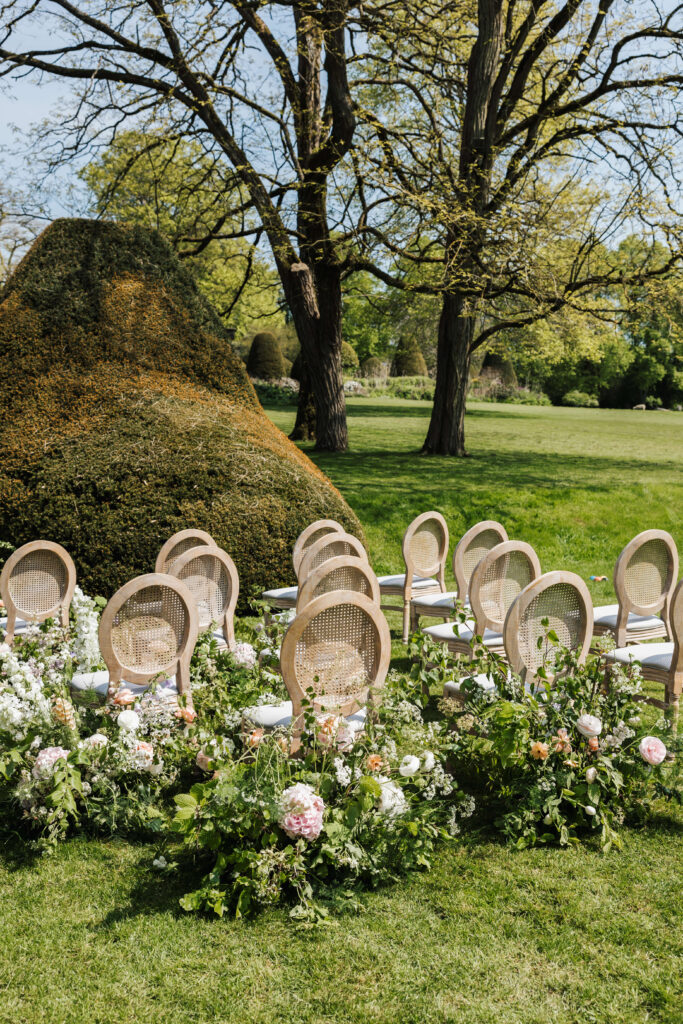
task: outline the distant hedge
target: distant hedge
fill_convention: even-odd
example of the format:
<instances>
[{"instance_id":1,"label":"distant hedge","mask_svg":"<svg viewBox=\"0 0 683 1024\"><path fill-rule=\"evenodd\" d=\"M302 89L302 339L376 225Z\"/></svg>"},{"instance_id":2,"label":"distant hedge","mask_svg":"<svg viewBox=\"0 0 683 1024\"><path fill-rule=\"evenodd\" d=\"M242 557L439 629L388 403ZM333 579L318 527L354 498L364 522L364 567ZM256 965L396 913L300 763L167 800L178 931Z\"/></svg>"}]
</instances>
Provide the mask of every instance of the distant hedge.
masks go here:
<instances>
[{"instance_id":1,"label":"distant hedge","mask_svg":"<svg viewBox=\"0 0 683 1024\"><path fill-rule=\"evenodd\" d=\"M362 373L364 377L371 378L380 377L384 375L384 365L380 359L374 356L366 358L362 364Z\"/></svg>"},{"instance_id":2,"label":"distant hedge","mask_svg":"<svg viewBox=\"0 0 683 1024\"><path fill-rule=\"evenodd\" d=\"M130 577L152 570L160 545L175 531L192 526L208 530L236 561L241 580L241 610L252 590L293 582L291 551L296 536L313 518L334 517L361 538L361 525L331 483L264 415L243 366L230 347L221 324L169 247L153 232L90 221L57 221L41 236L11 278L0 304L0 356L4 370L0 382L0 540L16 546L36 538L58 540L72 553L83 589L108 596Z\"/></svg>"},{"instance_id":3,"label":"distant hedge","mask_svg":"<svg viewBox=\"0 0 683 1024\"><path fill-rule=\"evenodd\" d=\"M359 370L359 361L358 356L354 348L348 342L342 342L342 352L341 350L342 365L343 369L348 372L353 372Z\"/></svg>"},{"instance_id":4,"label":"distant hedge","mask_svg":"<svg viewBox=\"0 0 683 1024\"><path fill-rule=\"evenodd\" d=\"M247 361L247 372L252 377L264 380L276 380L282 378L285 372L285 362L277 338L270 332L262 332L255 335L251 345Z\"/></svg>"},{"instance_id":5,"label":"distant hedge","mask_svg":"<svg viewBox=\"0 0 683 1024\"><path fill-rule=\"evenodd\" d=\"M396 377L417 376L427 376L427 366L423 355L414 339L407 340L401 339L395 352L392 367L392 376Z\"/></svg>"}]
</instances>

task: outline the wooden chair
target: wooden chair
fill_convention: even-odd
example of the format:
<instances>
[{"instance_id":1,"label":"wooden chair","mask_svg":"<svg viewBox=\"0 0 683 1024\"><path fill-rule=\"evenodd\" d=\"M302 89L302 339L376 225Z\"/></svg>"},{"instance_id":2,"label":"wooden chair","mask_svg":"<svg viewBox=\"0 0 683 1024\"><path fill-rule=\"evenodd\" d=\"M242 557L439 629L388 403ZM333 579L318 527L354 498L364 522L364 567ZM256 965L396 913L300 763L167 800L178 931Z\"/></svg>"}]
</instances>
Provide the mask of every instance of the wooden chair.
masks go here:
<instances>
[{"instance_id":1,"label":"wooden chair","mask_svg":"<svg viewBox=\"0 0 683 1024\"><path fill-rule=\"evenodd\" d=\"M134 695L142 694L154 680L164 680L156 692L175 700L178 694L186 694L188 708L192 706L190 686L190 662L198 634L198 614L195 600L184 582L166 574L152 573L137 577L120 588L109 601L102 614L99 629L99 646L108 671L73 675L71 684L74 695L82 700L106 700L107 696L114 697L122 682Z\"/></svg>"},{"instance_id":2,"label":"wooden chair","mask_svg":"<svg viewBox=\"0 0 683 1024\"><path fill-rule=\"evenodd\" d=\"M563 571L554 571L539 576L523 589L508 609L503 628L503 640L505 655L511 670L523 679L530 691L534 689L539 668L551 666L560 647L578 652L579 661L583 663L589 651L592 635L593 614L590 594L584 581L574 573ZM490 677L481 674L471 678L485 690L493 690L496 686ZM452 696L460 693L461 681L445 683L444 696ZM549 640L547 634L552 629L558 637L559 644Z\"/></svg>"},{"instance_id":3,"label":"wooden chair","mask_svg":"<svg viewBox=\"0 0 683 1024\"><path fill-rule=\"evenodd\" d=\"M362 557L341 555L330 559L313 570L306 580L299 588L296 608L298 614L311 601L325 593L336 591L345 591L366 594L375 604L380 605L380 593L377 577L367 561Z\"/></svg>"},{"instance_id":4,"label":"wooden chair","mask_svg":"<svg viewBox=\"0 0 683 1024\"><path fill-rule=\"evenodd\" d=\"M23 629L28 622L38 623L50 618L57 618L65 629L69 623L69 611L76 583L76 570L72 559L66 550L55 542L37 540L24 545L10 555L0 575L0 593L6 609L6 634L3 642L12 645L16 628Z\"/></svg>"},{"instance_id":5,"label":"wooden chair","mask_svg":"<svg viewBox=\"0 0 683 1024\"><path fill-rule=\"evenodd\" d=\"M496 545L509 539L507 533L501 524L494 521L482 521L466 532L456 546L453 555L453 572L456 582L456 591L426 595L421 594L411 599L411 614L413 627L418 629L420 617L437 618L447 621L451 619L456 600L466 605L468 600L471 575L478 562Z\"/></svg>"},{"instance_id":6,"label":"wooden chair","mask_svg":"<svg viewBox=\"0 0 683 1024\"><path fill-rule=\"evenodd\" d=\"M307 548L299 564L299 584L302 585L317 568L330 559L338 557L357 557L367 563L367 554L360 541L351 535L346 533L335 531L321 537ZM269 594L277 595L276 599L278 603L271 606L275 607L296 609L299 591L299 585L287 588L283 588L278 591L265 592L262 597L266 600L271 601Z\"/></svg>"},{"instance_id":7,"label":"wooden chair","mask_svg":"<svg viewBox=\"0 0 683 1024\"><path fill-rule=\"evenodd\" d=\"M482 637L483 645L504 656L503 628L509 607L524 589L541 575L539 559L532 547L524 542L508 540L492 548L480 561L472 573L470 584L470 598L473 622L469 625L448 622L435 626L424 628L424 632L435 640L446 644L451 652L470 656L472 652L471 642L474 636Z\"/></svg>"},{"instance_id":8,"label":"wooden chair","mask_svg":"<svg viewBox=\"0 0 683 1024\"><path fill-rule=\"evenodd\" d=\"M385 575L378 578L382 599L400 597L401 604L382 604L383 609L403 611L403 642L407 644L411 624L415 626L415 620L411 613L411 600L416 597L431 594L443 595L445 591L445 563L448 555L449 537L447 525L442 515L434 510L419 515L409 526L404 535L402 548L406 571L404 574Z\"/></svg>"},{"instance_id":9,"label":"wooden chair","mask_svg":"<svg viewBox=\"0 0 683 1024\"><path fill-rule=\"evenodd\" d=\"M217 548L218 546L210 534L202 530L193 528L180 531L171 536L162 547L157 557L155 565L155 573L165 573L176 558L188 550L198 546Z\"/></svg>"},{"instance_id":10,"label":"wooden chair","mask_svg":"<svg viewBox=\"0 0 683 1024\"><path fill-rule=\"evenodd\" d=\"M630 643L640 643L646 640L669 637L669 603L678 575L679 559L675 543L669 532L658 530L648 530L639 534L629 542L620 554L616 564L613 578L618 604L594 608L594 636L613 634L618 648Z\"/></svg>"},{"instance_id":11,"label":"wooden chair","mask_svg":"<svg viewBox=\"0 0 683 1024\"><path fill-rule=\"evenodd\" d=\"M305 555L315 543L328 535L339 533L345 533L344 528L334 520L318 520L306 527L296 540L292 555L293 566L296 578L300 581L300 571L301 563ZM263 592L262 599L268 603L269 607L284 610L295 608L297 601L297 586L289 586L288 587L276 588Z\"/></svg>"},{"instance_id":12,"label":"wooden chair","mask_svg":"<svg viewBox=\"0 0 683 1024\"><path fill-rule=\"evenodd\" d=\"M239 592L239 579L236 567L231 557L222 548L194 547L180 555L168 568L168 574L183 581L195 600L197 605L199 629L201 633L216 623L220 627L214 635L230 650L235 648L234 615Z\"/></svg>"},{"instance_id":13,"label":"wooden chair","mask_svg":"<svg viewBox=\"0 0 683 1024\"><path fill-rule=\"evenodd\" d=\"M365 723L368 707L375 708L379 703L390 660L391 640L388 625L378 605L365 595L343 591L335 591L316 598L306 605L287 630L281 649L281 672L291 700L279 705L264 705L245 709L245 719L255 726L263 728L291 728L294 736L293 750L297 748L304 723L304 707L310 699L309 689L313 691L312 713L344 718L350 731L359 731Z\"/></svg>"},{"instance_id":14,"label":"wooden chair","mask_svg":"<svg viewBox=\"0 0 683 1024\"><path fill-rule=\"evenodd\" d=\"M664 710L672 710L674 725L677 725L680 695L683 689L683 580L677 586L670 600L669 615L672 641L624 646L613 650L605 655L608 665L618 663L623 664L638 663L644 679L664 686L665 696L663 701L646 695L640 695L636 698Z\"/></svg>"}]
</instances>

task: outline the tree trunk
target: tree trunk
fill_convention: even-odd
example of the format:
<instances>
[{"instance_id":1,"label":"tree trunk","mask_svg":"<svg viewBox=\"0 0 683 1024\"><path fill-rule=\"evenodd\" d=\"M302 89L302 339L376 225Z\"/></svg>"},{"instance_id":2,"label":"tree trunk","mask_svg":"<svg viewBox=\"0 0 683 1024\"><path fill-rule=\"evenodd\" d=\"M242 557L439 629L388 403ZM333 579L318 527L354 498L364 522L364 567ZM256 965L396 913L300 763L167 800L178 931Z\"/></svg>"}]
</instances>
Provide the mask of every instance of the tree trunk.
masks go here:
<instances>
[{"instance_id":1,"label":"tree trunk","mask_svg":"<svg viewBox=\"0 0 683 1024\"><path fill-rule=\"evenodd\" d=\"M435 454L461 456L466 455L464 425L471 353L471 345L474 333L474 316L465 311L463 298L457 294L445 293L439 322L435 395L429 428L422 451L427 454Z\"/></svg>"},{"instance_id":2,"label":"tree trunk","mask_svg":"<svg viewBox=\"0 0 683 1024\"><path fill-rule=\"evenodd\" d=\"M291 265L286 293L302 350L302 359L309 377L310 388L314 396L316 450L333 451L345 451L348 446L345 399L341 358L342 327L341 274L336 266L315 265L315 282L309 265L302 263Z\"/></svg>"},{"instance_id":3,"label":"tree trunk","mask_svg":"<svg viewBox=\"0 0 683 1024\"><path fill-rule=\"evenodd\" d=\"M301 369L299 383L299 394L296 419L294 427L289 436L293 441L310 441L316 439L316 419L314 395L311 386L309 372L302 354L300 358Z\"/></svg>"}]
</instances>

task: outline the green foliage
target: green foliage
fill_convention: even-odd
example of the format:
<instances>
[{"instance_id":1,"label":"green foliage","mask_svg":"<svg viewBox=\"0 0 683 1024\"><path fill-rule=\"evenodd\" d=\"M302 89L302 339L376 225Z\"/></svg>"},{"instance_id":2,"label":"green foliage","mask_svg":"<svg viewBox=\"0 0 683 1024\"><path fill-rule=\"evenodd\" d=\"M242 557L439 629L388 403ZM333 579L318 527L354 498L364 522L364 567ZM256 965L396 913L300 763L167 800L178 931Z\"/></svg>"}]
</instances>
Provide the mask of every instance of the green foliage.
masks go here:
<instances>
[{"instance_id":1,"label":"green foliage","mask_svg":"<svg viewBox=\"0 0 683 1024\"><path fill-rule=\"evenodd\" d=\"M427 376L427 368L425 360L414 338L401 338L395 351L392 366L392 376L397 377Z\"/></svg>"},{"instance_id":2,"label":"green foliage","mask_svg":"<svg viewBox=\"0 0 683 1024\"><path fill-rule=\"evenodd\" d=\"M247 362L247 371L251 377L266 380L276 380L284 377L284 360L276 337L270 332L257 333L252 341Z\"/></svg>"},{"instance_id":3,"label":"green foliage","mask_svg":"<svg viewBox=\"0 0 683 1024\"><path fill-rule=\"evenodd\" d=\"M561 404L566 406L588 408L596 408L599 404L597 398L593 396L577 390L572 390L563 395Z\"/></svg>"},{"instance_id":4,"label":"green foliage","mask_svg":"<svg viewBox=\"0 0 683 1024\"><path fill-rule=\"evenodd\" d=\"M380 359L374 356L371 356L362 362L362 376L368 378L377 378L384 375L384 364Z\"/></svg>"},{"instance_id":5,"label":"green foliage","mask_svg":"<svg viewBox=\"0 0 683 1024\"><path fill-rule=\"evenodd\" d=\"M413 377L369 378L365 383L371 397L380 397L397 398L409 400L421 400L432 401L434 396L434 383L428 376L417 376Z\"/></svg>"},{"instance_id":6,"label":"green foliage","mask_svg":"<svg viewBox=\"0 0 683 1024\"><path fill-rule=\"evenodd\" d=\"M359 366L359 358L354 348L349 343L344 341L342 344L341 357L343 370L347 372L353 372L358 370Z\"/></svg>"}]
</instances>

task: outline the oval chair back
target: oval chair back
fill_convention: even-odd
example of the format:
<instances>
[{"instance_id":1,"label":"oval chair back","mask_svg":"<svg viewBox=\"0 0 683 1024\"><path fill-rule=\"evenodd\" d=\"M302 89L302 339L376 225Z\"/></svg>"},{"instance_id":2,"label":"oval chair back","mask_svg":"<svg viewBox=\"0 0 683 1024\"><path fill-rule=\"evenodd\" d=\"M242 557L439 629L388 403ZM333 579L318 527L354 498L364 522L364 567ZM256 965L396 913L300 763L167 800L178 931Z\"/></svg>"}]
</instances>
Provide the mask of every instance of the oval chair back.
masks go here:
<instances>
[{"instance_id":1,"label":"oval chair back","mask_svg":"<svg viewBox=\"0 0 683 1024\"><path fill-rule=\"evenodd\" d=\"M62 546L54 542L38 540L22 546L10 555L0 575L0 595L5 605L7 616L5 643L12 645L17 617L30 622L41 622L56 616L65 629L69 621L69 610L76 583L76 570L72 558Z\"/></svg>"},{"instance_id":2,"label":"oval chair back","mask_svg":"<svg viewBox=\"0 0 683 1024\"><path fill-rule=\"evenodd\" d=\"M508 609L526 586L541 575L540 562L533 548L528 543L512 540L508 540L492 548L480 561L473 571L470 583L470 600L475 622L475 634L482 636L487 628L502 635Z\"/></svg>"},{"instance_id":3,"label":"oval chair back","mask_svg":"<svg viewBox=\"0 0 683 1024\"><path fill-rule=\"evenodd\" d=\"M593 628L593 609L590 594L584 581L573 572L553 571L542 575L524 588L508 609L503 631L506 656L513 671L529 682L534 679L539 669L553 663L556 653L562 647L578 653L580 663L584 662L590 646ZM549 640L547 634L551 629L557 635L559 643ZM542 623L548 619L548 626Z\"/></svg>"},{"instance_id":4,"label":"oval chair back","mask_svg":"<svg viewBox=\"0 0 683 1024\"><path fill-rule=\"evenodd\" d=\"M303 585L312 572L325 562L335 557L344 556L358 557L368 562L367 554L361 542L351 535L346 533L335 533L322 537L309 547L305 553L299 568L299 584Z\"/></svg>"},{"instance_id":5,"label":"oval chair back","mask_svg":"<svg viewBox=\"0 0 683 1024\"><path fill-rule=\"evenodd\" d=\"M192 548L199 546L217 548L217 544L208 532L193 528L180 531L171 536L164 544L159 552L155 564L155 573L165 573L176 558Z\"/></svg>"},{"instance_id":6,"label":"oval chair back","mask_svg":"<svg viewBox=\"0 0 683 1024\"><path fill-rule=\"evenodd\" d=\"M343 555L329 559L313 571L299 589L296 608L298 613L311 601L323 594L338 591L346 591L363 594L379 606L380 600L380 592L377 578L373 570L364 558Z\"/></svg>"},{"instance_id":7,"label":"oval chair back","mask_svg":"<svg viewBox=\"0 0 683 1024\"><path fill-rule=\"evenodd\" d=\"M331 533L345 533L344 527L336 521L328 519L324 519L313 522L301 532L294 545L292 559L295 575L299 580L299 571L301 562L307 550L318 540Z\"/></svg>"},{"instance_id":8,"label":"oval chair back","mask_svg":"<svg viewBox=\"0 0 683 1024\"><path fill-rule=\"evenodd\" d=\"M365 595L343 591L335 591L318 597L309 603L289 626L282 643L280 660L282 676L292 701L294 734L299 736L304 726L304 704L312 699L312 712L346 716L370 704L377 705L389 665L391 649L391 638L386 620L378 605Z\"/></svg>"},{"instance_id":9,"label":"oval chair back","mask_svg":"<svg viewBox=\"0 0 683 1024\"><path fill-rule=\"evenodd\" d=\"M668 532L660 530L647 530L639 534L629 542L620 554L615 567L613 581L619 605L616 627L616 647L622 647L626 642L628 616L632 612L638 615L653 615L660 613L670 633L669 610L672 593L678 577L679 559L675 541Z\"/></svg>"},{"instance_id":10,"label":"oval chair back","mask_svg":"<svg viewBox=\"0 0 683 1024\"><path fill-rule=\"evenodd\" d=\"M111 689L115 689L124 677L127 682L147 684L158 678L175 675L178 693L186 694L189 707L191 703L189 667L198 633L198 614L195 600L184 582L166 574L151 573L137 577L120 588L107 604L100 621L99 632L100 649L109 673Z\"/></svg>"},{"instance_id":11,"label":"oval chair back","mask_svg":"<svg viewBox=\"0 0 683 1024\"><path fill-rule=\"evenodd\" d=\"M667 702L674 704L676 718L680 696L683 691L683 580L681 580L675 588L670 601L670 628L674 646L673 651L669 679L667 686Z\"/></svg>"},{"instance_id":12,"label":"oval chair back","mask_svg":"<svg viewBox=\"0 0 683 1024\"><path fill-rule=\"evenodd\" d=\"M453 573L456 581L458 600L464 603L468 598L471 578L474 570L484 556L497 545L508 540L507 532L501 524L495 521L482 521L469 529L462 537L456 546L453 555Z\"/></svg>"},{"instance_id":13,"label":"oval chair back","mask_svg":"<svg viewBox=\"0 0 683 1024\"><path fill-rule=\"evenodd\" d=\"M168 574L182 581L191 593L197 605L199 629L201 633L214 623L221 628L227 647L231 650L235 648L234 615L239 592L239 579L236 567L231 557L220 548L194 547L177 557L169 567Z\"/></svg>"},{"instance_id":14,"label":"oval chair back","mask_svg":"<svg viewBox=\"0 0 683 1024\"><path fill-rule=\"evenodd\" d=\"M406 592L409 600L411 595L413 576L428 578L436 577L440 585L441 591L445 592L445 567L449 546L449 531L444 517L436 511L428 511L415 518L405 532L402 543L402 549L406 570Z\"/></svg>"}]
</instances>

